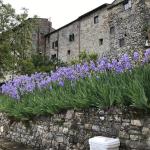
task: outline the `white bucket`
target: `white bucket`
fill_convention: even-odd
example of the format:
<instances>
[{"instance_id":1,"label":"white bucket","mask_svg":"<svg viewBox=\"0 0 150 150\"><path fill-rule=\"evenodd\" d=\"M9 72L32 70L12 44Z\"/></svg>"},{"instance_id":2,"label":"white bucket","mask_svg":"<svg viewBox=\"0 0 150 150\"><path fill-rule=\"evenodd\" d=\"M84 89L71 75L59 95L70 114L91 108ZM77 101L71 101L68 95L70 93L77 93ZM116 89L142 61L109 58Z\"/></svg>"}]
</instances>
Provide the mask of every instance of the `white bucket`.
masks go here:
<instances>
[{"instance_id":1,"label":"white bucket","mask_svg":"<svg viewBox=\"0 0 150 150\"><path fill-rule=\"evenodd\" d=\"M96 137L89 139L90 149L91 150L119 150L120 142L118 138L116 138L118 139L105 137L99 136L97 137Z\"/></svg>"}]
</instances>

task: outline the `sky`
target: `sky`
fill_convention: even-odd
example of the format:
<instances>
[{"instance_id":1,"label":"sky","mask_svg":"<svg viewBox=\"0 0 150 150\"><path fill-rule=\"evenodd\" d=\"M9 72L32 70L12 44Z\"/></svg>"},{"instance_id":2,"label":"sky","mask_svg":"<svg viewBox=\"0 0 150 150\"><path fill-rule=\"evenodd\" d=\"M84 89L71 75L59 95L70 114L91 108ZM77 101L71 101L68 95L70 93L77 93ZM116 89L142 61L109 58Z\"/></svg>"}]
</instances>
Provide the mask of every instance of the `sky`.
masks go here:
<instances>
[{"instance_id":1,"label":"sky","mask_svg":"<svg viewBox=\"0 0 150 150\"><path fill-rule=\"evenodd\" d=\"M52 21L52 25L55 29L59 28L64 25L74 20L83 14L105 3L111 3L115 0L3 0L4 3L9 3L11 4L13 8L15 8L17 13L20 13L22 8L24 7L28 9L29 13L29 17L34 17L32 16L36 15L41 18L47 18L51 20Z\"/></svg>"}]
</instances>

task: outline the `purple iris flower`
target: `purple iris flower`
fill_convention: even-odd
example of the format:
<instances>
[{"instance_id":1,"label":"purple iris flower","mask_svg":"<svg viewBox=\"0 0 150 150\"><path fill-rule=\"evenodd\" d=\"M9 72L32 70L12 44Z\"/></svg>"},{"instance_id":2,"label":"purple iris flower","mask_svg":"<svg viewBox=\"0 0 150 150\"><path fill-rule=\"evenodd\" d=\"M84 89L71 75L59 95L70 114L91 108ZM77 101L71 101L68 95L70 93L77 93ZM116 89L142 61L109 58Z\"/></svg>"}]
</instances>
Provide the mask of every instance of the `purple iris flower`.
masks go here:
<instances>
[{"instance_id":1,"label":"purple iris flower","mask_svg":"<svg viewBox=\"0 0 150 150\"><path fill-rule=\"evenodd\" d=\"M59 81L58 85L59 83L59 86L64 87L64 82L63 81Z\"/></svg>"},{"instance_id":2,"label":"purple iris flower","mask_svg":"<svg viewBox=\"0 0 150 150\"><path fill-rule=\"evenodd\" d=\"M136 61L140 60L139 59L139 53L138 52L134 52L133 56L133 60Z\"/></svg>"},{"instance_id":3,"label":"purple iris flower","mask_svg":"<svg viewBox=\"0 0 150 150\"><path fill-rule=\"evenodd\" d=\"M96 63L92 61L89 62L91 63L85 62L81 64L78 64L74 66L65 67L61 67L56 70L56 72L52 72L50 77L50 75L46 73L35 73L30 76L26 75L22 75L11 80L5 83L1 88L2 93L16 99L20 99L23 95L27 93L31 93L38 89L42 90L43 89L47 89L52 90L52 88L51 83L55 83L62 87L66 86L65 85L64 82L65 80L70 81L71 86L74 86L74 84L77 80L88 77L90 78L92 74L93 75L98 79L99 79L98 73L102 72L103 71L112 70L117 72L115 73L121 73L127 70L132 70L133 66L132 62L134 61L136 61L135 62L139 60L139 53L135 51L132 58L134 60L132 61L131 60L127 53L121 56L120 59L114 59L111 61L104 57L98 60L97 61ZM150 49L147 49L144 54L143 63L143 64L150 61Z\"/></svg>"},{"instance_id":4,"label":"purple iris flower","mask_svg":"<svg viewBox=\"0 0 150 150\"><path fill-rule=\"evenodd\" d=\"M150 59L150 49L147 49L144 54L143 62L146 63L148 63Z\"/></svg>"}]
</instances>

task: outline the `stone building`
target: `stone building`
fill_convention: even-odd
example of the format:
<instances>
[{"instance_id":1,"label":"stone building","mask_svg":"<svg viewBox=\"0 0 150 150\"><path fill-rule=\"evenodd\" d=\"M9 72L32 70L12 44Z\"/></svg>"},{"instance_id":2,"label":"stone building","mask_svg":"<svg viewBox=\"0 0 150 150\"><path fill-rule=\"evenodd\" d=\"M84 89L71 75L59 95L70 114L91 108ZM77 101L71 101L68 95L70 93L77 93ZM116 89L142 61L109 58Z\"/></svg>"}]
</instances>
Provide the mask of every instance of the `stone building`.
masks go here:
<instances>
[{"instance_id":1,"label":"stone building","mask_svg":"<svg viewBox=\"0 0 150 150\"><path fill-rule=\"evenodd\" d=\"M54 29L52 28L52 24L48 19L42 18L30 18L27 20L29 20L33 21L34 25L33 31L32 34L32 52L35 53L44 54L45 52L45 35L53 31Z\"/></svg>"},{"instance_id":2,"label":"stone building","mask_svg":"<svg viewBox=\"0 0 150 150\"><path fill-rule=\"evenodd\" d=\"M51 58L57 58L63 61L69 61L75 58L78 58L80 51L86 50L87 52L94 51L100 56L107 54L117 54L118 52L135 50L140 49L144 49L149 46L150 34L150 0L116 0L111 4L104 4L93 10L81 16L75 20L64 26L56 30L50 30L48 34L45 35L45 54Z\"/></svg>"}]
</instances>

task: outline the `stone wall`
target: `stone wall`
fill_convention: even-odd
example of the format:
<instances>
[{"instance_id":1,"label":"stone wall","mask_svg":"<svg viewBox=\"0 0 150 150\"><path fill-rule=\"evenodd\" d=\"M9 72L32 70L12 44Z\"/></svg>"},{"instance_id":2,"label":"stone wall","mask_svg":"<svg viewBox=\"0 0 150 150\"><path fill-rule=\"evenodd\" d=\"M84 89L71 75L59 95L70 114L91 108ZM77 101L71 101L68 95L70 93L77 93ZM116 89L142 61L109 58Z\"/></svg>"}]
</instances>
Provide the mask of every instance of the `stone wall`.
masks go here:
<instances>
[{"instance_id":1,"label":"stone wall","mask_svg":"<svg viewBox=\"0 0 150 150\"><path fill-rule=\"evenodd\" d=\"M145 7L146 11L146 21L148 21L149 26L150 24L150 4L149 0L145 0L145 5L146 9Z\"/></svg>"},{"instance_id":2,"label":"stone wall","mask_svg":"<svg viewBox=\"0 0 150 150\"><path fill-rule=\"evenodd\" d=\"M105 53L109 51L110 50L109 43L109 31L108 18L108 14L107 7L104 8L99 10L98 10L85 17L80 20L80 49L81 51L86 50L88 52L93 51L97 53L100 57L105 51ZM95 23L94 25L94 17L97 16L98 16L98 23ZM100 40L103 40L101 44L100 41Z\"/></svg>"},{"instance_id":3,"label":"stone wall","mask_svg":"<svg viewBox=\"0 0 150 150\"><path fill-rule=\"evenodd\" d=\"M78 59L79 53L79 22L77 21L68 26L64 28L59 31L59 59L61 59L66 62L67 61L71 61L71 60L76 58L77 57ZM69 36L71 35L74 34L74 40L72 41L69 40ZM70 54L69 52L70 50Z\"/></svg>"},{"instance_id":4,"label":"stone wall","mask_svg":"<svg viewBox=\"0 0 150 150\"><path fill-rule=\"evenodd\" d=\"M34 26L32 34L32 48L33 54L41 53L41 54L43 53L44 55L45 51L45 35L49 33L50 33L50 32L52 28L52 24L48 19L40 18L33 18L31 19L34 23Z\"/></svg>"},{"instance_id":5,"label":"stone wall","mask_svg":"<svg viewBox=\"0 0 150 150\"><path fill-rule=\"evenodd\" d=\"M123 3L123 0L121 2L121 0L112 7L110 7L109 12L109 25L110 27L114 27L114 33L110 34L110 50L113 51L122 51L126 51L130 52L132 50L144 49L146 40L144 33L144 15L145 17L144 1L142 0L134 0L130 1L132 2L131 8L125 10L125 7ZM122 46L121 47L119 41L120 39L124 39L125 44Z\"/></svg>"},{"instance_id":6,"label":"stone wall","mask_svg":"<svg viewBox=\"0 0 150 150\"><path fill-rule=\"evenodd\" d=\"M147 26L148 34L149 46L150 44L150 4L149 0L145 0L146 8L146 14L145 18Z\"/></svg>"},{"instance_id":7,"label":"stone wall","mask_svg":"<svg viewBox=\"0 0 150 150\"><path fill-rule=\"evenodd\" d=\"M88 139L95 136L118 137L120 138L121 142L120 150L150 150L150 115L145 114L140 111L130 110L125 110L121 111L120 109L114 109L104 110L93 109L81 110L71 110L50 116L44 117L39 117L35 118L27 123L19 122L14 121L6 116L6 114L0 113L0 136L3 137L9 138L14 141L20 142L37 148L43 150L89 150Z\"/></svg>"},{"instance_id":8,"label":"stone wall","mask_svg":"<svg viewBox=\"0 0 150 150\"><path fill-rule=\"evenodd\" d=\"M53 55L57 55L55 56L59 57L58 54L58 47L54 47L56 46L53 47L53 41L54 42L58 41L58 32L53 32L55 33L51 34L51 36L48 35L46 39L46 44L47 42L46 47L47 50L48 48L48 51L46 50L47 57L48 55L51 59Z\"/></svg>"},{"instance_id":9,"label":"stone wall","mask_svg":"<svg viewBox=\"0 0 150 150\"><path fill-rule=\"evenodd\" d=\"M53 38L57 33L58 37L58 58L66 62L68 62L74 59L78 59L79 53L84 50L88 52L94 51L101 56L103 53L109 51L109 39L108 20L108 16L107 5L105 5L98 9L96 10L92 13L88 15L88 14L84 16L84 15L80 17L76 20L61 28L53 32L46 36L46 52L50 58L51 56L51 52L53 51L52 47L52 43L56 40ZM74 34L74 39L73 41L69 41L69 35L72 35L70 34ZM94 24L94 17L98 15L98 22ZM101 46L100 43L100 39L102 39L103 40ZM70 51L70 54L68 54L68 51ZM49 40L50 38L50 42L48 42Z\"/></svg>"}]
</instances>

